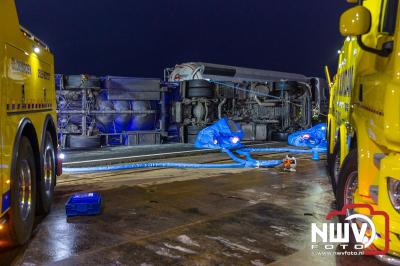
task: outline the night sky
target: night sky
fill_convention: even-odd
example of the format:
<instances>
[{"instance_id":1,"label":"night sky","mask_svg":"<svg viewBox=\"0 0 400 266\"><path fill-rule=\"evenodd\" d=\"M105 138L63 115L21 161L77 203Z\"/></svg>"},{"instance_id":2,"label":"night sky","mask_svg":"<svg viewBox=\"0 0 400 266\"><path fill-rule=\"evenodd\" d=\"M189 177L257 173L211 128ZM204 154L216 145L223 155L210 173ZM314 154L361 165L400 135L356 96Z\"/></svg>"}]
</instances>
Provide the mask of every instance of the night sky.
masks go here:
<instances>
[{"instance_id":1,"label":"night sky","mask_svg":"<svg viewBox=\"0 0 400 266\"><path fill-rule=\"evenodd\" d=\"M280 71L301 73L310 76L323 76L323 65L328 64L334 69L337 59L337 50L341 47L342 38L339 33L338 24L340 14L351 6L343 0L195 0L48 0L16 0L21 24L47 43L55 54L56 64L56 72L66 74L77 74L84 73L102 75L109 74L142 77L162 77L163 69L178 63L193 61L199 61Z\"/></svg>"}]
</instances>

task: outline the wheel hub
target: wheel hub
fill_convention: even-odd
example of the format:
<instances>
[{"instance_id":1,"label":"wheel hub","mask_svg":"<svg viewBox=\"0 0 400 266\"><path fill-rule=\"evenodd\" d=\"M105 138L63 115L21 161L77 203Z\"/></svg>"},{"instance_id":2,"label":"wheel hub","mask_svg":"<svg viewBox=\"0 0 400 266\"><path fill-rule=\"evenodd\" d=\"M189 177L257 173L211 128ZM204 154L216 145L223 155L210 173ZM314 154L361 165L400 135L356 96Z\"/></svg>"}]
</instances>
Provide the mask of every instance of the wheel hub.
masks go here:
<instances>
[{"instance_id":1,"label":"wheel hub","mask_svg":"<svg viewBox=\"0 0 400 266\"><path fill-rule=\"evenodd\" d=\"M47 147L45 150L44 155L44 177L43 175L44 181L43 179L44 183L45 193L49 198L52 190L52 184L54 172L54 163L53 165L54 159L54 154L52 151L51 147Z\"/></svg>"},{"instance_id":2,"label":"wheel hub","mask_svg":"<svg viewBox=\"0 0 400 266\"><path fill-rule=\"evenodd\" d=\"M19 185L19 193L18 200L20 216L24 221L27 219L31 211L32 191L32 176L31 169L27 160L22 160L21 163L20 171L18 179Z\"/></svg>"}]
</instances>

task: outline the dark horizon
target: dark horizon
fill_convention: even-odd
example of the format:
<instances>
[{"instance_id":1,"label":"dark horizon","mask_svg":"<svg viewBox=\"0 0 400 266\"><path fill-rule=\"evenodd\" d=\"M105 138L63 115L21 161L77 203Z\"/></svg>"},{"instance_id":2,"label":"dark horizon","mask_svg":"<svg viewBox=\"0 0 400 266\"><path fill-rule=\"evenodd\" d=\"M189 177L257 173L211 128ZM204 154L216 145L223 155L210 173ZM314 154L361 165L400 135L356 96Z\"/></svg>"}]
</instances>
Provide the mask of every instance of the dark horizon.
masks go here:
<instances>
[{"instance_id":1,"label":"dark horizon","mask_svg":"<svg viewBox=\"0 0 400 266\"><path fill-rule=\"evenodd\" d=\"M340 14L351 6L344 1L272 1L254 0L246 3L240 0L224 1L206 0L202 1L162 0L118 1L118 5L110 1L62 1L40 0L35 1L17 0L20 23L48 44L55 55L57 73L68 74L76 74L85 73L99 75L112 75L161 78L165 67L170 67L182 62L197 61L303 74L309 76L324 76L323 68L325 64L330 65L332 73L336 71L337 52L343 40L339 33L338 24Z\"/></svg>"}]
</instances>

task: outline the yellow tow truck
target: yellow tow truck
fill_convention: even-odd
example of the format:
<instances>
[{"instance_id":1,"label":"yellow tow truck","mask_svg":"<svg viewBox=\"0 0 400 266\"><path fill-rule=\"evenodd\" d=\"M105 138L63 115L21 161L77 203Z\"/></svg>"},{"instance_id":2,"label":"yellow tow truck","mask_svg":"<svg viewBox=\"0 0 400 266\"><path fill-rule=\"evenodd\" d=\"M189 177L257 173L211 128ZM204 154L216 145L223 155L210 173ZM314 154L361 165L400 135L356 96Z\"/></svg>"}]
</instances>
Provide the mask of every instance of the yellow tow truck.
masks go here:
<instances>
[{"instance_id":1,"label":"yellow tow truck","mask_svg":"<svg viewBox=\"0 0 400 266\"><path fill-rule=\"evenodd\" d=\"M57 153L56 109L54 75L54 59L47 45L25 29L20 26L14 0L1 0L0 6L0 146L0 247L24 244L29 240L34 223L35 216L39 214L46 214L50 211L57 174L60 174L61 168Z\"/></svg>"},{"instance_id":2,"label":"yellow tow truck","mask_svg":"<svg viewBox=\"0 0 400 266\"><path fill-rule=\"evenodd\" d=\"M389 216L389 230L387 235L383 219L376 216L372 216L377 232L373 246L378 250L385 250L385 240L389 238L389 251L387 255L378 255L379 259L391 263L400 264L400 209L400 20L398 0L348 0L347 2L356 5L342 14L340 21L340 32L346 38L339 54L338 70L331 88L330 109L328 117L328 137L329 141L328 166L333 189L336 194L338 209L350 204L369 204L377 211L385 211Z\"/></svg>"}]
</instances>

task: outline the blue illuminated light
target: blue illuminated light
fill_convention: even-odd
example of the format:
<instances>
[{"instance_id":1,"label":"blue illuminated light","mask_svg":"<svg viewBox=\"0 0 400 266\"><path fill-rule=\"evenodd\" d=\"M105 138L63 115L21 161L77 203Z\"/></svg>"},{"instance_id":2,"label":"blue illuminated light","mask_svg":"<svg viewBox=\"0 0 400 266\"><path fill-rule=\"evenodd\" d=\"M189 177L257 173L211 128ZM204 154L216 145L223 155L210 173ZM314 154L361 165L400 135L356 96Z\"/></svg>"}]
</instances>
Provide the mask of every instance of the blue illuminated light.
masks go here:
<instances>
[{"instance_id":1,"label":"blue illuminated light","mask_svg":"<svg viewBox=\"0 0 400 266\"><path fill-rule=\"evenodd\" d=\"M10 191L8 191L2 195L2 213L4 213L10 206Z\"/></svg>"}]
</instances>

